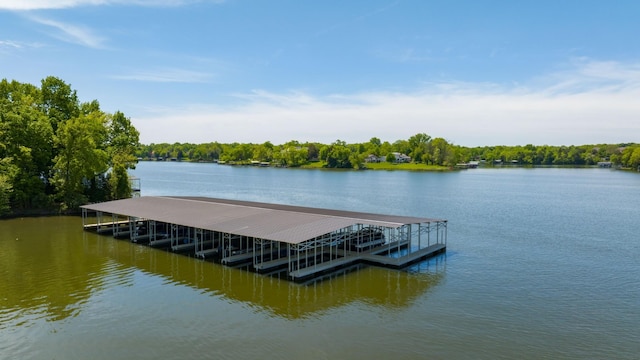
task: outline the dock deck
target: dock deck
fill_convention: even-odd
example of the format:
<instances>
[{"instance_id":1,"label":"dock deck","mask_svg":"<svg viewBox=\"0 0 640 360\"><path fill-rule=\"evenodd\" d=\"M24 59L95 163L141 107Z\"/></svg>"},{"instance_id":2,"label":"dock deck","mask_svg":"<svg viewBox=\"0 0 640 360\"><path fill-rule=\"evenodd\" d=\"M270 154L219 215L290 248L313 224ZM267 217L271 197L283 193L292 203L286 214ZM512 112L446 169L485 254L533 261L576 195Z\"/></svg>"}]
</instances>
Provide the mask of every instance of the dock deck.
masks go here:
<instances>
[{"instance_id":1,"label":"dock deck","mask_svg":"<svg viewBox=\"0 0 640 360\"><path fill-rule=\"evenodd\" d=\"M409 253L406 255L397 257L385 256L369 253L360 255L361 260L367 263L384 267L398 269L403 268L418 261L420 261L438 254L445 251L446 247L442 244L435 244L425 248Z\"/></svg>"},{"instance_id":2,"label":"dock deck","mask_svg":"<svg viewBox=\"0 0 640 360\"><path fill-rule=\"evenodd\" d=\"M166 248L171 246L171 239L167 238L165 238L161 239L149 240L148 245L155 248Z\"/></svg>"},{"instance_id":3,"label":"dock deck","mask_svg":"<svg viewBox=\"0 0 640 360\"><path fill-rule=\"evenodd\" d=\"M193 243L190 243L174 245L171 246L171 250L175 252L187 252L195 250L195 243L191 242Z\"/></svg>"},{"instance_id":4,"label":"dock deck","mask_svg":"<svg viewBox=\"0 0 640 360\"><path fill-rule=\"evenodd\" d=\"M110 227L109 231L110 229L111 231L111 227L118 225L127 225L129 224L129 220L123 220L119 221L111 221L101 222L95 223L83 224L83 228L86 230L95 230L101 227Z\"/></svg>"},{"instance_id":5,"label":"dock deck","mask_svg":"<svg viewBox=\"0 0 640 360\"><path fill-rule=\"evenodd\" d=\"M255 264L254 265L255 270L260 273L264 273L272 271L277 269L286 267L290 261L291 261L289 257L285 256L278 259L262 262Z\"/></svg>"},{"instance_id":6,"label":"dock deck","mask_svg":"<svg viewBox=\"0 0 640 360\"><path fill-rule=\"evenodd\" d=\"M253 260L254 254L251 250L246 252L224 257L221 259L221 263L225 265L231 266L235 266L251 262Z\"/></svg>"},{"instance_id":7,"label":"dock deck","mask_svg":"<svg viewBox=\"0 0 640 360\"><path fill-rule=\"evenodd\" d=\"M206 250L200 250L195 252L196 256L201 258L204 259L217 256L219 253L218 249L208 249Z\"/></svg>"},{"instance_id":8,"label":"dock deck","mask_svg":"<svg viewBox=\"0 0 640 360\"><path fill-rule=\"evenodd\" d=\"M344 257L332 260L313 265L308 267L290 272L289 275L294 281L300 281L305 280L312 277L318 276L330 271L334 271L353 264L360 260L356 257Z\"/></svg>"}]
</instances>

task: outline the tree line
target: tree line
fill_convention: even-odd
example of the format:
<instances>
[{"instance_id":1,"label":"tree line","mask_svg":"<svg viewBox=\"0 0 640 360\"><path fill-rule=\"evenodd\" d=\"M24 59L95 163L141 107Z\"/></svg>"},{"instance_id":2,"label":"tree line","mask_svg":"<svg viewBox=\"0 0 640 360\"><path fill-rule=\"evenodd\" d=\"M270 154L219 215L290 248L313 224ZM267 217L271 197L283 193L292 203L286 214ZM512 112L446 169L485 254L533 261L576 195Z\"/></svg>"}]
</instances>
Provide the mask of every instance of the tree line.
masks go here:
<instances>
[{"instance_id":1,"label":"tree line","mask_svg":"<svg viewBox=\"0 0 640 360\"><path fill-rule=\"evenodd\" d=\"M311 142L302 143L294 140L280 145L275 145L270 142L260 144L244 143L223 143L215 142L199 144L185 143L166 143L141 145L136 154L140 158L152 160L209 161L248 163L252 161L267 162L274 165L296 167L319 161L325 168L364 168L371 155L383 161L396 161L394 154L405 154L415 163L423 163L428 165L451 166L472 161L482 161L487 164L514 163L533 166L585 166L596 165L600 162L608 162L625 167L636 169L640 164L640 144L608 144L569 146L557 146L543 145L466 147L453 144L442 138L433 138L425 133L418 133L405 140L397 140L393 142L383 141L375 137L364 143L348 143L338 140L330 144Z\"/></svg>"},{"instance_id":2,"label":"tree line","mask_svg":"<svg viewBox=\"0 0 640 360\"><path fill-rule=\"evenodd\" d=\"M374 137L365 143L357 143L349 144L341 140L337 140L329 145L316 142L307 142L303 143L295 140L279 145L275 145L270 142L260 144L244 143L223 143L215 142L199 144L187 143L178 143L170 144L166 143L141 145L136 153L139 158L152 160L205 161L212 161L246 163L253 161L264 162L279 166L297 167L313 162L322 162L324 167L331 168L359 168L363 167L368 156L372 155L384 159L394 159L393 154L400 153L412 157L414 162L423 163L431 165L442 165L455 164L460 158L459 147L453 145L442 138L433 139L427 134L421 133L413 136L406 140L398 140L392 143Z\"/></svg>"},{"instance_id":3,"label":"tree line","mask_svg":"<svg viewBox=\"0 0 640 360\"><path fill-rule=\"evenodd\" d=\"M546 145L540 146L531 145L519 146L493 146L470 148L465 149L466 157L470 159L482 159L488 162L514 162L524 165L586 166L595 165L601 162L609 162L624 167L637 168L640 161L640 144L596 144L598 145L562 146L550 146ZM630 156L634 151L638 152L634 159Z\"/></svg>"},{"instance_id":4,"label":"tree line","mask_svg":"<svg viewBox=\"0 0 640 360\"><path fill-rule=\"evenodd\" d=\"M136 165L135 151L139 148L139 133L124 114L119 111L112 114L102 111L98 101L79 102L76 90L59 78L50 76L42 80L40 86L3 79L0 83L0 215L12 212L21 213L36 209L49 212L53 210L73 210L86 203L130 197L131 187L127 171Z\"/></svg>"}]
</instances>

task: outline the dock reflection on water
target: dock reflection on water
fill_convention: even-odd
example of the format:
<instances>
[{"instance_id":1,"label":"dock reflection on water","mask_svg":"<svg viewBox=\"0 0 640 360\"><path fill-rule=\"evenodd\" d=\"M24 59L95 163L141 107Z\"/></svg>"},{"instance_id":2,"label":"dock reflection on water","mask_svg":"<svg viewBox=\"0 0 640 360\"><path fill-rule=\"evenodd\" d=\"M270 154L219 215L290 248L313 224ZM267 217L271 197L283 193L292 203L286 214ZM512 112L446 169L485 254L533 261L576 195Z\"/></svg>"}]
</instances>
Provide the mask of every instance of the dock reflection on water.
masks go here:
<instances>
[{"instance_id":1,"label":"dock reflection on water","mask_svg":"<svg viewBox=\"0 0 640 360\"><path fill-rule=\"evenodd\" d=\"M294 283L286 279L286 274L282 272L282 279L277 272L267 276L242 269L229 267L212 262L147 247L142 247L128 242L84 232L84 241L87 248L93 248L97 255L110 258L124 266L138 269L146 273L162 277L173 283L181 284L236 301L240 301L270 312L275 315L286 318L299 318L357 301L388 308L401 308L409 306L414 300L424 294L441 281L445 273L446 257L442 255L412 266L414 271L408 272L361 265L356 265L303 284Z\"/></svg>"}]
</instances>

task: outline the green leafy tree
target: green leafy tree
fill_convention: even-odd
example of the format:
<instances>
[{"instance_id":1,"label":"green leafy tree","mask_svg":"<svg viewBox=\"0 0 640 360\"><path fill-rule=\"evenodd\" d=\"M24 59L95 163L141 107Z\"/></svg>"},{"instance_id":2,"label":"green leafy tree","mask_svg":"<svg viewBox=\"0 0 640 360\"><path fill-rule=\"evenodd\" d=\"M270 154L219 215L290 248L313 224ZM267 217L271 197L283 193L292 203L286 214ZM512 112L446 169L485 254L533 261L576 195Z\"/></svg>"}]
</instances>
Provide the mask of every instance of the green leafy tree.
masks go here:
<instances>
[{"instance_id":1,"label":"green leafy tree","mask_svg":"<svg viewBox=\"0 0 640 360\"><path fill-rule=\"evenodd\" d=\"M380 154L380 149L381 143L380 139L376 137L372 137L365 145L364 143L365 149L365 153L367 153L363 155L367 155L371 154L377 156L381 155Z\"/></svg>"},{"instance_id":2,"label":"green leafy tree","mask_svg":"<svg viewBox=\"0 0 640 360\"><path fill-rule=\"evenodd\" d=\"M307 161L317 161L319 158L319 154L320 144L314 143L308 143L306 144L307 152Z\"/></svg>"},{"instance_id":3,"label":"green leafy tree","mask_svg":"<svg viewBox=\"0 0 640 360\"><path fill-rule=\"evenodd\" d=\"M426 160L422 158L428 153L428 146L431 140L431 136L430 136L425 133L419 133L412 136L408 139L408 147L410 150L409 154L414 162L422 162Z\"/></svg>"},{"instance_id":4,"label":"green leafy tree","mask_svg":"<svg viewBox=\"0 0 640 360\"><path fill-rule=\"evenodd\" d=\"M0 159L0 216L7 214L11 211L10 201L12 193L12 180L15 175L15 167L11 165L8 158L3 158L5 159Z\"/></svg>"},{"instance_id":5,"label":"green leafy tree","mask_svg":"<svg viewBox=\"0 0 640 360\"><path fill-rule=\"evenodd\" d=\"M59 153L54 159L53 176L52 181L65 208L74 209L86 202L88 198L84 194L89 182L95 177L106 172L108 168L108 161L109 157L104 147L107 138L106 117L100 110L68 120L60 125L55 138Z\"/></svg>"},{"instance_id":6,"label":"green leafy tree","mask_svg":"<svg viewBox=\"0 0 640 360\"><path fill-rule=\"evenodd\" d=\"M137 159L134 154L139 145L139 133L131 123L130 119L125 116L122 112L118 111L112 115L107 117L107 151L109 158L109 164L111 171L109 181L111 191L110 196L113 199L118 199L130 197L132 191L127 170L134 169L137 162Z\"/></svg>"},{"instance_id":7,"label":"green leafy tree","mask_svg":"<svg viewBox=\"0 0 640 360\"><path fill-rule=\"evenodd\" d=\"M396 140L392 145L392 151L398 152L404 154L410 154L411 152L411 148L408 141L406 140Z\"/></svg>"},{"instance_id":8,"label":"green leafy tree","mask_svg":"<svg viewBox=\"0 0 640 360\"><path fill-rule=\"evenodd\" d=\"M0 98L0 127L2 146L0 150L0 157L8 160L16 170L16 174L12 178L12 201L13 207L21 209L46 206L48 199L45 193L52 152L52 131L48 118L41 113L35 104L37 88L24 86L13 82L8 86L11 88L9 98Z\"/></svg>"},{"instance_id":9,"label":"green leafy tree","mask_svg":"<svg viewBox=\"0 0 640 360\"><path fill-rule=\"evenodd\" d=\"M613 156L613 160L620 164L622 167L634 169L638 169L640 166L640 145L633 145L624 148L624 149L620 155Z\"/></svg>"},{"instance_id":10,"label":"green leafy tree","mask_svg":"<svg viewBox=\"0 0 640 360\"><path fill-rule=\"evenodd\" d=\"M8 214L11 210L10 203L11 187L11 183L7 175L0 173L0 216Z\"/></svg>"},{"instance_id":11,"label":"green leafy tree","mask_svg":"<svg viewBox=\"0 0 640 360\"><path fill-rule=\"evenodd\" d=\"M54 132L56 132L59 125L63 122L78 116L80 111L79 107L79 103L76 91L72 89L70 85L56 77L50 76L41 81L41 108L44 113L50 120Z\"/></svg>"},{"instance_id":12,"label":"green leafy tree","mask_svg":"<svg viewBox=\"0 0 640 360\"><path fill-rule=\"evenodd\" d=\"M112 165L108 180L109 181L110 199L118 199L129 198L132 193L131 182L127 170L126 164L128 160L128 155L124 154L117 154L111 159Z\"/></svg>"},{"instance_id":13,"label":"green leafy tree","mask_svg":"<svg viewBox=\"0 0 640 360\"><path fill-rule=\"evenodd\" d=\"M384 141L380 146L379 149L379 153L380 155L387 154L394 151L393 150L392 146L388 141Z\"/></svg>"},{"instance_id":14,"label":"green leafy tree","mask_svg":"<svg viewBox=\"0 0 640 360\"><path fill-rule=\"evenodd\" d=\"M392 164L396 162L396 157L394 153L392 152L391 152L387 154L385 159L387 163L392 163Z\"/></svg>"},{"instance_id":15,"label":"green leafy tree","mask_svg":"<svg viewBox=\"0 0 640 360\"><path fill-rule=\"evenodd\" d=\"M265 142L264 144L258 145L254 148L253 154L252 158L257 161L268 161L266 162L272 161L273 157L273 148L274 148L273 144L269 142Z\"/></svg>"},{"instance_id":16,"label":"green leafy tree","mask_svg":"<svg viewBox=\"0 0 640 360\"><path fill-rule=\"evenodd\" d=\"M328 146L322 148L320 153L323 158L325 162L325 166L329 168L352 168L353 166L350 160L351 152L344 141L338 140Z\"/></svg>"},{"instance_id":17,"label":"green leafy tree","mask_svg":"<svg viewBox=\"0 0 640 360\"><path fill-rule=\"evenodd\" d=\"M127 170L135 165L134 152L140 148L137 131L120 111L113 115L104 114L96 100L80 104L75 90L59 78L48 77L41 82L40 87L15 81L0 80L0 212L6 214L8 205L11 211L51 207L56 199L63 208L75 208L88 200L100 202L109 198L108 188L112 188L116 197L128 195L123 186L129 184ZM109 167L114 175L110 178L115 182L109 186L105 176Z\"/></svg>"},{"instance_id":18,"label":"green leafy tree","mask_svg":"<svg viewBox=\"0 0 640 360\"><path fill-rule=\"evenodd\" d=\"M292 145L286 146L285 148L284 144L279 154L279 164L286 166L293 167L297 167L303 164L307 161L308 151L306 147Z\"/></svg>"},{"instance_id":19,"label":"green leafy tree","mask_svg":"<svg viewBox=\"0 0 640 360\"><path fill-rule=\"evenodd\" d=\"M364 162L364 158L365 158L364 154L360 153L352 152L349 157L349 162L355 170L356 169L361 169L365 167Z\"/></svg>"},{"instance_id":20,"label":"green leafy tree","mask_svg":"<svg viewBox=\"0 0 640 360\"><path fill-rule=\"evenodd\" d=\"M453 153L450 145L445 139L441 138L436 138L431 141L430 145L431 151L431 156L433 164L441 166L446 165L454 165L455 157Z\"/></svg>"}]
</instances>

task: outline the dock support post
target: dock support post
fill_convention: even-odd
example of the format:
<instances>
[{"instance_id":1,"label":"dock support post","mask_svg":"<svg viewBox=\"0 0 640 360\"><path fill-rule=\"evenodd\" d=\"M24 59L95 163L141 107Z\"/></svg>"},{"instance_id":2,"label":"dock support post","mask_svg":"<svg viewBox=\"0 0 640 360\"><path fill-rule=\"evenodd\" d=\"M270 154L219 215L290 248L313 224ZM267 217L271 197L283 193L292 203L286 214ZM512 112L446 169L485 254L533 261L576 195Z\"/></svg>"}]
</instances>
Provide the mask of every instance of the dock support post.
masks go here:
<instances>
[{"instance_id":1,"label":"dock support post","mask_svg":"<svg viewBox=\"0 0 640 360\"><path fill-rule=\"evenodd\" d=\"M129 238L130 242L137 242L138 236L138 231L136 225L137 222L135 217L131 216L129 217L128 218L128 223L130 230L129 234Z\"/></svg>"},{"instance_id":2,"label":"dock support post","mask_svg":"<svg viewBox=\"0 0 640 360\"><path fill-rule=\"evenodd\" d=\"M112 231L113 237L117 237L117 219L116 214L112 214Z\"/></svg>"},{"instance_id":3,"label":"dock support post","mask_svg":"<svg viewBox=\"0 0 640 360\"><path fill-rule=\"evenodd\" d=\"M156 235L157 233L156 225L157 227L157 225L155 220L150 220L149 223L148 227L149 229L149 241L156 241L157 239Z\"/></svg>"}]
</instances>

